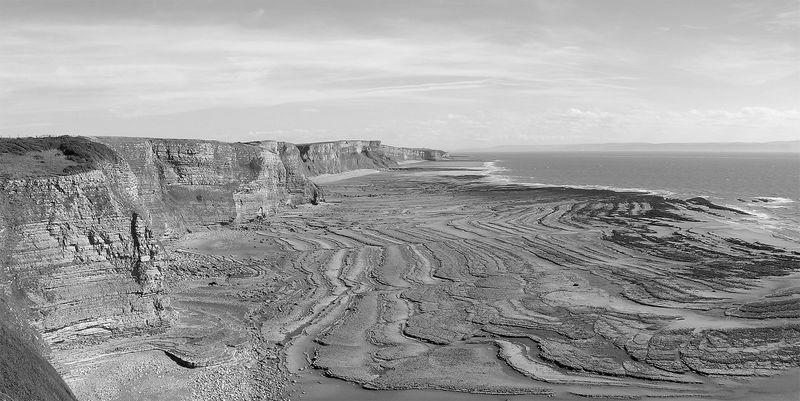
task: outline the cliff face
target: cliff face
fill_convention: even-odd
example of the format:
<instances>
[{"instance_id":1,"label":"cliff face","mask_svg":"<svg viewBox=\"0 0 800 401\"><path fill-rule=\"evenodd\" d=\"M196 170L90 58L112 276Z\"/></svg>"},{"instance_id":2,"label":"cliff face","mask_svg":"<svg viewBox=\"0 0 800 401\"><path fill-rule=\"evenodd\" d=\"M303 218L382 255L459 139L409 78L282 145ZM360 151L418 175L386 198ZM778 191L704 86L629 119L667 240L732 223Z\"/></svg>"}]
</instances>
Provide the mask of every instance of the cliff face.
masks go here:
<instances>
[{"instance_id":1,"label":"cliff face","mask_svg":"<svg viewBox=\"0 0 800 401\"><path fill-rule=\"evenodd\" d=\"M198 226L235 223L269 215L283 208L322 200L321 191L305 176L364 168L384 168L397 166L396 160L441 158L442 152L384 146L378 141L343 141L300 145L271 141L244 143L224 143L211 141L104 137L89 140L63 137L59 139L24 139L24 149L14 156L25 157L32 149L40 152L69 143L71 149L92 149L92 154L76 160L93 162L59 173L3 178L0 183L0 240L4 245L2 259L4 287L24 295L31 311L29 320L49 346L67 347L116 335L157 329L168 320L168 302L162 279L163 263L159 254L159 237L176 235Z\"/></svg>"},{"instance_id":2,"label":"cliff face","mask_svg":"<svg viewBox=\"0 0 800 401\"><path fill-rule=\"evenodd\" d=\"M435 161L447 159L449 156L446 152L439 150L424 148L408 148L385 145L380 145L381 151L388 157L398 161L415 160L422 160Z\"/></svg>"},{"instance_id":3,"label":"cliff face","mask_svg":"<svg viewBox=\"0 0 800 401\"><path fill-rule=\"evenodd\" d=\"M3 263L2 284L6 291L23 298L30 312L27 318L49 346L68 348L116 335L157 329L164 322L167 300L163 293L162 268L158 246L139 208L119 180L126 177L122 166L109 165L103 169L65 176L19 179L0 183L0 211L3 215L4 226L0 237L6 253Z\"/></svg>"},{"instance_id":4,"label":"cliff face","mask_svg":"<svg viewBox=\"0 0 800 401\"><path fill-rule=\"evenodd\" d=\"M308 175L330 174L359 169L370 169L396 167L397 163L385 155L381 149L380 141L345 140L345 141L326 142L297 145Z\"/></svg>"},{"instance_id":5,"label":"cliff face","mask_svg":"<svg viewBox=\"0 0 800 401\"><path fill-rule=\"evenodd\" d=\"M165 234L178 233L195 226L235 222L273 213L282 207L321 200L321 193L305 176L299 152L294 145L276 142L229 144L215 142L126 138L99 138L94 142L81 138L54 138L5 141L5 173L0 180L0 302L13 300L18 307L4 315L13 316L20 324L9 327L6 317L2 323L0 382L13 382L19 385L0 388L4 394L37 394L30 384L47 382L57 399L70 399L69 391L42 355L52 348L69 349L115 337L161 331L170 322L169 299L163 281L164 264L158 240ZM31 368L17 373L7 356L16 355ZM70 158L72 149L89 149L101 151ZM32 164L46 166L29 172L20 167ZM24 336L26 330L37 335Z\"/></svg>"},{"instance_id":6,"label":"cliff face","mask_svg":"<svg viewBox=\"0 0 800 401\"><path fill-rule=\"evenodd\" d=\"M168 234L198 225L225 224L266 216L285 206L292 206L303 203L315 203L321 199L321 191L303 175L304 168L297 149L294 145L272 141L246 143L225 143L209 141L128 138L107 138L97 139L113 149L127 162L134 174L138 190L136 195L145 206L156 231Z\"/></svg>"},{"instance_id":7,"label":"cliff face","mask_svg":"<svg viewBox=\"0 0 800 401\"><path fill-rule=\"evenodd\" d=\"M313 175L338 173L358 169L376 169L397 167L397 161L416 160L440 160L448 157L444 151L420 148L406 148L383 145L378 141L345 140L347 141L340 141L303 144L297 146L307 170L308 174Z\"/></svg>"},{"instance_id":8,"label":"cliff face","mask_svg":"<svg viewBox=\"0 0 800 401\"><path fill-rule=\"evenodd\" d=\"M81 172L0 180L0 240L3 245L4 287L24 295L32 311L29 319L48 345L71 348L76 342L92 341L119 334L156 329L164 323L168 302L162 283L162 264L157 238L202 225L233 223L274 213L282 207L321 200L321 195L316 186L306 178L299 151L294 145L272 141L246 144L234 144L206 141L127 138L99 138L93 143L85 140L87 147L104 145L114 151L110 159L82 167Z\"/></svg>"},{"instance_id":9,"label":"cliff face","mask_svg":"<svg viewBox=\"0 0 800 401\"><path fill-rule=\"evenodd\" d=\"M0 383L12 380L20 385L0 388L0 395L28 394L40 399L29 385L39 382L53 399L71 399L70 392L43 356L52 348L70 349L116 337L159 332L170 324L169 296L162 275L168 267L158 241L200 226L236 223L256 218L266 218L284 208L323 200L321 191L306 176L362 168L384 168L398 165L393 159L428 158L428 153L382 146L378 141L344 141L297 146L281 142L224 143L211 141L102 137L93 139L62 137L0 140L0 278ZM30 370L16 371L9 356L19 354Z\"/></svg>"}]
</instances>

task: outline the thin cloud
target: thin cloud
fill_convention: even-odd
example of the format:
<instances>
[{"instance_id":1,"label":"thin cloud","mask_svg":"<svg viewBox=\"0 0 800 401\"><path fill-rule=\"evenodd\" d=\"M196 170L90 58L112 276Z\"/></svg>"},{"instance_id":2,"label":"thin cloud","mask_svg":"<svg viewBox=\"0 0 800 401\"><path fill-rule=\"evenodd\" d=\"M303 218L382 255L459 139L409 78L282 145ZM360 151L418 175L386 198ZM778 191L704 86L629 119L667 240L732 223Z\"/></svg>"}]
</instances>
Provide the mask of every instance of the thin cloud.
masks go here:
<instances>
[{"instance_id":1,"label":"thin cloud","mask_svg":"<svg viewBox=\"0 0 800 401\"><path fill-rule=\"evenodd\" d=\"M177 134L218 136L279 131L303 136L361 132L372 135L395 135L423 142L460 143L469 132L469 140L578 140L596 136L610 142L656 134L674 138L721 135L723 127L743 138L762 139L797 134L792 114L780 111L797 109L798 97L788 89L800 73L795 25L797 9L786 2L655 2L507 1L500 8L478 0L416 3L349 0L334 3L262 2L246 0L227 2L96 2L46 3L1 1L4 12L0 17L0 109L1 132L38 133L46 129L92 133L156 134L167 131ZM32 125L41 121L53 122L51 128Z\"/></svg>"}]
</instances>

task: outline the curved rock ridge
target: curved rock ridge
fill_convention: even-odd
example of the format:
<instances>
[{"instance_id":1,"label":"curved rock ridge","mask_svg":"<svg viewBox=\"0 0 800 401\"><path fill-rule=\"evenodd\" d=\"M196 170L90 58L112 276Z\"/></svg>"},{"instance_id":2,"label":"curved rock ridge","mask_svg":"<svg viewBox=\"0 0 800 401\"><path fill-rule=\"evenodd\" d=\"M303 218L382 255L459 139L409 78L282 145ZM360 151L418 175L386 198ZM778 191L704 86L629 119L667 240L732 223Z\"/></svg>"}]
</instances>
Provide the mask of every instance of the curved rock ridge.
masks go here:
<instances>
[{"instance_id":1,"label":"curved rock ridge","mask_svg":"<svg viewBox=\"0 0 800 401\"><path fill-rule=\"evenodd\" d=\"M97 138L97 144L80 138L66 138L70 141L82 140L117 157L97 161L89 170L71 174L0 180L0 237L4 245L2 264L5 273L3 285L25 295L32 311L30 320L47 344L59 347L72 347L84 342L161 327L168 318L168 301L162 278L163 265L158 240L164 234L179 233L196 226L244 221L274 213L282 207L321 200L321 192L305 176L300 154L295 145L272 141L243 144L232 144L209 141L127 138Z\"/></svg>"},{"instance_id":2,"label":"curved rock ridge","mask_svg":"<svg viewBox=\"0 0 800 401\"><path fill-rule=\"evenodd\" d=\"M47 355L79 399L349 399L358 388L340 385L339 378L375 390L407 390L409 399L428 399L434 389L494 395L515 399L538 395L630 399L734 399L747 390L756 399L785 399L797 393L800 347L800 244L746 224L737 211L694 200L683 201L649 194L553 187L543 188L490 184L466 170L435 175L446 163L404 168L328 184L326 206L287 209L322 197L306 176L360 168L387 168L402 157L426 157L424 152L389 150L372 141L344 141L298 147L282 142L223 143L208 141L118 138L99 138L97 144L109 143L119 158L92 160L93 169L0 181L0 330L11 330L10 341L0 341L0 362L13 352L24 353L34 368L25 377L46 379L55 392L63 385L38 355ZM2 317L4 304L13 311L14 326ZM0 379L10 378L14 370L0 363Z\"/></svg>"},{"instance_id":3,"label":"curved rock ridge","mask_svg":"<svg viewBox=\"0 0 800 401\"><path fill-rule=\"evenodd\" d=\"M135 337L152 339L145 348L158 349L202 365L206 352L193 350L197 343L168 331L175 318L165 278L171 257L165 257L161 242L201 227L226 225L271 218L284 209L324 200L321 190L305 176L317 166L306 162L300 148L290 143L271 141L227 143L213 141L108 137L62 137L1 140L0 205L0 301L14 300L19 306L7 314L20 323L9 327L7 319L3 319L2 363L9 362L6 356L24 352L31 368L21 379L11 368L2 370L0 380L28 384L15 387L0 387L0 398L25 393L38 400L37 390L25 387L43 377L55 388L49 393L57 399L70 399L70 393L41 355L56 354L56 367L64 372L82 350ZM381 153L379 143L364 142L371 167L397 166L394 161ZM231 346L240 342L231 340L222 346L209 342L210 355L234 355ZM335 158L342 152L329 146L330 155L314 150L319 161ZM343 161L335 169L360 168L359 162ZM403 158L425 157L425 153L411 153Z\"/></svg>"},{"instance_id":4,"label":"curved rock ridge","mask_svg":"<svg viewBox=\"0 0 800 401\"><path fill-rule=\"evenodd\" d=\"M164 399L178 388L175 399L371 399L385 395L371 390L404 390L397 399L456 399L460 396L433 391L442 390L475 393L463 398L524 400L539 395L562 399L791 399L797 392L796 375L800 368L800 325L794 314L800 287L798 243L724 224L738 213L654 195L597 190L491 185L467 172L435 176L423 166L333 182L326 187L329 203L221 229L192 232L166 245L173 250L167 275L177 319L167 331L144 339L109 343L79 354L61 353L58 358L79 361L65 379L83 399L115 399L102 391L109 387L122 394L131 386L144 398ZM85 372L106 387L89 383L78 372ZM370 391L341 384L340 379L356 383ZM125 378L143 371L145 377L132 382Z\"/></svg>"}]
</instances>

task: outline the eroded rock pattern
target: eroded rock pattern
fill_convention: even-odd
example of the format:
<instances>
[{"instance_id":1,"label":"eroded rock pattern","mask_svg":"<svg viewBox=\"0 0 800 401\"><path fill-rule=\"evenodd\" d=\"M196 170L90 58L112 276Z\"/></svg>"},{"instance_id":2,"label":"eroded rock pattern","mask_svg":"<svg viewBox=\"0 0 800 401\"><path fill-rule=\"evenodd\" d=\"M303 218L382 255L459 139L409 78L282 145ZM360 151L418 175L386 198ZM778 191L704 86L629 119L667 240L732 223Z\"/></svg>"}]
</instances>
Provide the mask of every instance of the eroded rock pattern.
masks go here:
<instances>
[{"instance_id":1,"label":"eroded rock pattern","mask_svg":"<svg viewBox=\"0 0 800 401\"><path fill-rule=\"evenodd\" d=\"M391 146L381 144L380 148L382 152L395 161L420 160L435 161L447 159L450 156L446 152L439 150L424 148L408 148Z\"/></svg>"},{"instance_id":2,"label":"eroded rock pattern","mask_svg":"<svg viewBox=\"0 0 800 401\"><path fill-rule=\"evenodd\" d=\"M213 142L122 139L101 139L124 157L97 170L68 176L3 182L3 270L33 311L30 320L53 350L49 356L78 398L85 400L142 399L369 399L357 387L341 386L341 379L371 390L408 390L407 399L451 399L437 389L480 394L481 399L527 399L531 397L698 398L725 399L757 387L759 399L784 399L796 394L800 335L797 307L800 296L800 246L756 229L735 229L729 223L741 217L734 211L696 200L680 201L648 194L488 184L467 172L442 175L418 166L325 185L327 204L313 204L322 196L304 175L331 173L354 168L397 167L380 144L347 141L310 149L274 142L232 145Z\"/></svg>"},{"instance_id":3,"label":"eroded rock pattern","mask_svg":"<svg viewBox=\"0 0 800 401\"><path fill-rule=\"evenodd\" d=\"M796 377L800 347L800 326L787 307L798 296L798 245L767 236L743 240L724 223L732 212L646 194L489 185L469 176L439 177L409 172L387 172L327 186L328 205L306 207L236 229L192 233L172 245L168 282L178 319L170 330L134 344L141 349L166 351L172 359L149 357L146 362L164 368L171 384L185 387L187 395L205 391L200 399L347 399L360 396L354 388L340 386L323 375L352 382L369 389L409 390L408 399L434 399L446 393L425 392L433 389L483 394L486 399L542 396L573 397L725 399L762 384L757 377ZM760 399L785 399L798 390L785 383L756 397ZM75 374L66 376L87 399L101 398L97 387L83 386ZM89 375L97 374L115 358L100 358L85 366ZM209 377L218 380L213 386L199 384ZM146 391L168 391L166 386ZM106 353L101 346L90 352Z\"/></svg>"},{"instance_id":4,"label":"eroded rock pattern","mask_svg":"<svg viewBox=\"0 0 800 401\"><path fill-rule=\"evenodd\" d=\"M379 141L349 140L326 142L297 145L308 174L312 176L322 174L332 174L361 169L381 169L399 166L397 162L412 160L440 160L448 158L448 154L440 150L421 148L407 148L384 145Z\"/></svg>"},{"instance_id":5,"label":"eroded rock pattern","mask_svg":"<svg viewBox=\"0 0 800 401\"><path fill-rule=\"evenodd\" d=\"M163 295L162 270L159 247L129 196L116 185L114 174L97 170L66 176L0 182L2 189L1 208L6 220L3 234L7 255L3 268L4 286L25 299L31 310L29 318L47 344L59 347L74 347L86 342L100 341L113 335L126 335L159 327L163 324L166 299Z\"/></svg>"},{"instance_id":6,"label":"eroded rock pattern","mask_svg":"<svg viewBox=\"0 0 800 401\"><path fill-rule=\"evenodd\" d=\"M295 145L273 141L234 144L211 141L103 137L97 139L115 150L127 163L135 174L136 182L135 192L145 207L159 232L180 232L185 228L214 224L240 222L274 213L283 207L322 200L321 192L304 174L305 168Z\"/></svg>"}]
</instances>

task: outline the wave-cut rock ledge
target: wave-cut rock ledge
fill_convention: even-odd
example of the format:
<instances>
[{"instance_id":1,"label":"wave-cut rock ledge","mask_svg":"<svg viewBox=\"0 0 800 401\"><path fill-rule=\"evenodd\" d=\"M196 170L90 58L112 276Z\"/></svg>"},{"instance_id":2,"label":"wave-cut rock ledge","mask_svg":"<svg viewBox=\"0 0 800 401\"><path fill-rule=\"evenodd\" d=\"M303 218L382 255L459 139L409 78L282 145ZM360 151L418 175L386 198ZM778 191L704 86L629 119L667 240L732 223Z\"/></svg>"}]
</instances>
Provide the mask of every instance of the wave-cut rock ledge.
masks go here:
<instances>
[{"instance_id":1,"label":"wave-cut rock ledge","mask_svg":"<svg viewBox=\"0 0 800 401\"><path fill-rule=\"evenodd\" d=\"M15 372L6 361L11 349L32 361L19 384L0 386L2 394L18 400L38 381L52 399L110 400L115 399L375 399L385 391L396 399L566 399L605 398L662 399L791 399L797 395L800 354L800 244L736 224L740 212L693 199L685 201L648 194L552 187L544 188L489 184L471 169L481 163L448 160L445 152L391 147L372 141L344 141L296 146L278 141L234 144L206 141L123 138L41 138L0 141L2 297L3 362L0 376L6 384ZM316 186L308 177L367 168L383 172ZM428 161L407 168L397 162L410 159Z\"/></svg>"}]
</instances>

